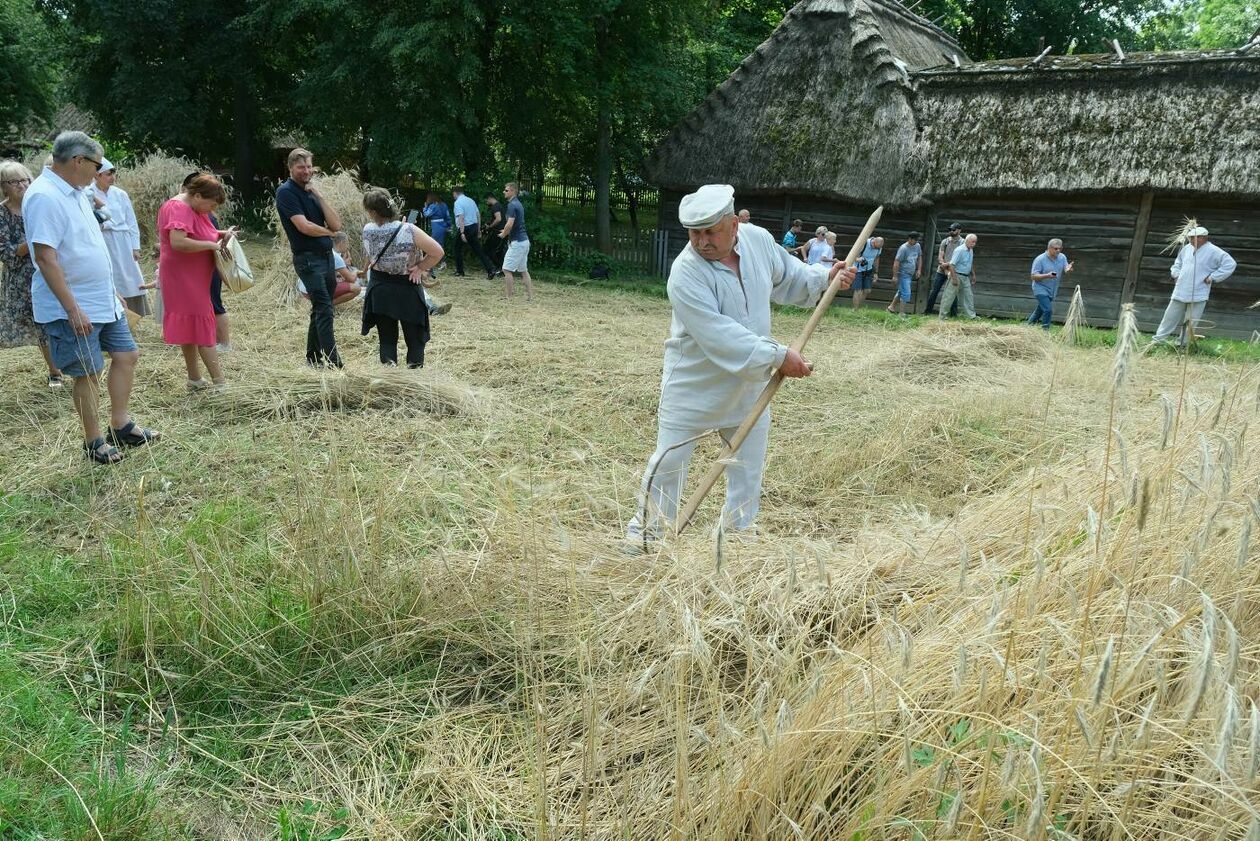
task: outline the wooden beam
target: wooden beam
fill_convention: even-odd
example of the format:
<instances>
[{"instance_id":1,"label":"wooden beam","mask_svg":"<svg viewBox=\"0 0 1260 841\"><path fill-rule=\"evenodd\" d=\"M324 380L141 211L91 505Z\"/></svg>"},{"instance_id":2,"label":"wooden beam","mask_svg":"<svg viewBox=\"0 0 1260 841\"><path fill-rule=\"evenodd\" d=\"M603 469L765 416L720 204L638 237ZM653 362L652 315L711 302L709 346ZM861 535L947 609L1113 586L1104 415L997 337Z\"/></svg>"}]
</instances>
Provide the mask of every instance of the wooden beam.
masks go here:
<instances>
[{"instance_id":1,"label":"wooden beam","mask_svg":"<svg viewBox=\"0 0 1260 841\"><path fill-rule=\"evenodd\" d=\"M1145 247L1153 203L1153 191L1148 190L1142 196L1136 220L1133 239L1127 265L1124 284L1121 295L1121 303L1131 303L1134 298L1141 259Z\"/></svg>"},{"instance_id":2,"label":"wooden beam","mask_svg":"<svg viewBox=\"0 0 1260 841\"><path fill-rule=\"evenodd\" d=\"M927 209L921 244L923 249L920 278L914 287L914 298L913 305L908 309L911 315L918 313L927 302L936 268L937 228L937 215L933 205Z\"/></svg>"}]
</instances>

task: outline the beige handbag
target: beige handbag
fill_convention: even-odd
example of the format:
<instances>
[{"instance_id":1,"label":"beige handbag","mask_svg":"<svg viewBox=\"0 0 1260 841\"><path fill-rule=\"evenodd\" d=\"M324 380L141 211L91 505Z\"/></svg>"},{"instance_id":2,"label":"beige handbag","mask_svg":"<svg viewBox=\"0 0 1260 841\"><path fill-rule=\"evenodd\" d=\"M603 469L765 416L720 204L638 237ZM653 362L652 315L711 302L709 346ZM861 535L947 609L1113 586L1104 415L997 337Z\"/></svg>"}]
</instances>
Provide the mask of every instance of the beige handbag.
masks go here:
<instances>
[{"instance_id":1,"label":"beige handbag","mask_svg":"<svg viewBox=\"0 0 1260 841\"><path fill-rule=\"evenodd\" d=\"M236 293L244 292L251 288L256 282L252 271L238 237L234 236L228 242L226 249L220 249L215 251L215 263L224 285L229 291Z\"/></svg>"}]
</instances>

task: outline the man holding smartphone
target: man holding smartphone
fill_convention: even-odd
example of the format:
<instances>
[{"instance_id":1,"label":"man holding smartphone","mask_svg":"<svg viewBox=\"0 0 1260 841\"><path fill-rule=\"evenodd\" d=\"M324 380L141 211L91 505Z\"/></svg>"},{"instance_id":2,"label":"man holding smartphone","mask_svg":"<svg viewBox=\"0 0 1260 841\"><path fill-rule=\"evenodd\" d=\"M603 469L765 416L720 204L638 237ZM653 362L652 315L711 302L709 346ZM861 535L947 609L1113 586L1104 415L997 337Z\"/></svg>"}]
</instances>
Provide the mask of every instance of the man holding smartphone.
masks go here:
<instances>
[{"instance_id":1,"label":"man holding smartphone","mask_svg":"<svg viewBox=\"0 0 1260 841\"><path fill-rule=\"evenodd\" d=\"M1067 273L1073 271L1073 264L1063 252L1063 243L1061 239L1055 238L1049 241L1045 252L1037 256L1032 263L1031 270L1032 291L1037 303L1036 307L1025 322L1031 325L1040 321L1044 330L1049 330L1052 318L1053 304L1060 281Z\"/></svg>"}]
</instances>

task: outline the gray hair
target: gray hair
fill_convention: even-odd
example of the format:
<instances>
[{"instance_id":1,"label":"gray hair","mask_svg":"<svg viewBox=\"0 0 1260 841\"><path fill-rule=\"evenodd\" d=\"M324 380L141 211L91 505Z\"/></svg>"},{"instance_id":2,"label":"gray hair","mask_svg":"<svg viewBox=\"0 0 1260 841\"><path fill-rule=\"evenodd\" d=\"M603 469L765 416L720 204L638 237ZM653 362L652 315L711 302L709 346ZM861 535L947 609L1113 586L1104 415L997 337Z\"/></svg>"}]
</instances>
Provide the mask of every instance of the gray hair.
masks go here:
<instances>
[{"instance_id":1,"label":"gray hair","mask_svg":"<svg viewBox=\"0 0 1260 841\"><path fill-rule=\"evenodd\" d=\"M819 226L815 229L815 237L824 237L828 230L825 226Z\"/></svg>"},{"instance_id":2,"label":"gray hair","mask_svg":"<svg viewBox=\"0 0 1260 841\"><path fill-rule=\"evenodd\" d=\"M339 243L344 241L348 241L349 238L346 232L342 231L338 231L333 233L331 239L333 243Z\"/></svg>"},{"instance_id":3,"label":"gray hair","mask_svg":"<svg viewBox=\"0 0 1260 841\"><path fill-rule=\"evenodd\" d=\"M964 242L973 242L978 241L978 237L976 234L972 233L965 236Z\"/></svg>"},{"instance_id":4,"label":"gray hair","mask_svg":"<svg viewBox=\"0 0 1260 841\"><path fill-rule=\"evenodd\" d=\"M104 150L100 144L85 133L78 131L67 131L59 134L54 141L52 151L52 156L55 162L64 164L79 156L102 158Z\"/></svg>"},{"instance_id":5,"label":"gray hair","mask_svg":"<svg viewBox=\"0 0 1260 841\"><path fill-rule=\"evenodd\" d=\"M1059 238L1053 238L1049 240L1047 245L1047 249L1054 247L1062 249L1063 245L1063 241Z\"/></svg>"}]
</instances>

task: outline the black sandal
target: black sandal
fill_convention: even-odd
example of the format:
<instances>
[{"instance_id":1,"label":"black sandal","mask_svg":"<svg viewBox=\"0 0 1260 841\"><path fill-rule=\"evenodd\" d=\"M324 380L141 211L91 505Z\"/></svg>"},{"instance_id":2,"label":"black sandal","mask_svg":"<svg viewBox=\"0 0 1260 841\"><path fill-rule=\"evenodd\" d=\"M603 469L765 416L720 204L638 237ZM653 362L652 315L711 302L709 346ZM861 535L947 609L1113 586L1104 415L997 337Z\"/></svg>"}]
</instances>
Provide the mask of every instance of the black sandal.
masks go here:
<instances>
[{"instance_id":1,"label":"black sandal","mask_svg":"<svg viewBox=\"0 0 1260 841\"><path fill-rule=\"evenodd\" d=\"M110 428L108 435L109 442L122 447L139 447L159 439L161 434L154 430L138 426L135 422L131 421L125 427L118 429Z\"/></svg>"},{"instance_id":2,"label":"black sandal","mask_svg":"<svg viewBox=\"0 0 1260 841\"><path fill-rule=\"evenodd\" d=\"M124 457L121 451L101 437L83 444L86 457L99 464L111 465L120 462Z\"/></svg>"}]
</instances>

